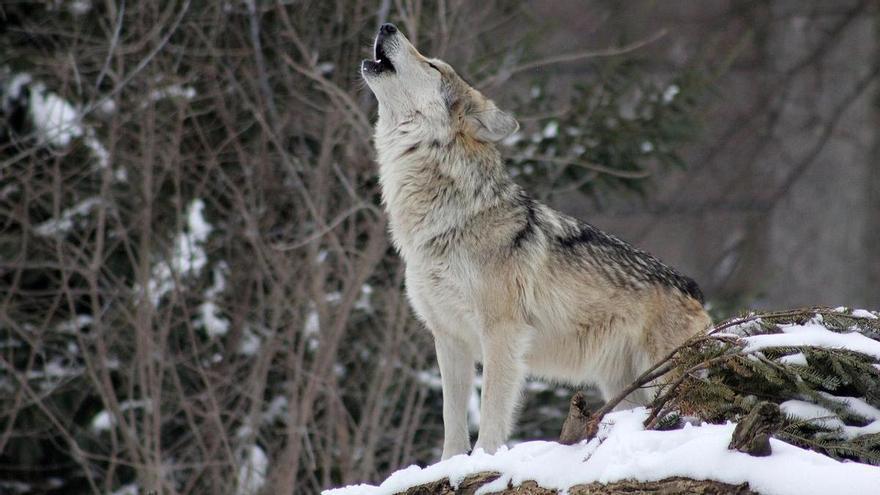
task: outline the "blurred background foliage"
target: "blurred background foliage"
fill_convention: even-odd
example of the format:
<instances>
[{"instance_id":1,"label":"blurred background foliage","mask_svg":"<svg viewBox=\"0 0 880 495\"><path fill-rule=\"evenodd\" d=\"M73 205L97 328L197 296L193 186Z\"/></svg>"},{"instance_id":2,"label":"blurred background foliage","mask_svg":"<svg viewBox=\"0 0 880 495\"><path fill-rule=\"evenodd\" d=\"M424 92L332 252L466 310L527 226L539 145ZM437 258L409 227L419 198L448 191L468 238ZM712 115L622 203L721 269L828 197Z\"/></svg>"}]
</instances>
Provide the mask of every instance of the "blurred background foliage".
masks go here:
<instances>
[{"instance_id":1,"label":"blurred background foliage","mask_svg":"<svg viewBox=\"0 0 880 495\"><path fill-rule=\"evenodd\" d=\"M370 57L373 36L380 22L393 21L426 53L449 61L465 78L519 118L523 128L502 146L511 173L537 196L567 210L611 211L622 203L647 209L669 175L688 173L695 163L690 148L705 139L708 111L719 100L718 86L753 33L738 33L730 42L658 70L658 47L673 45L677 32L618 29L630 13L601 0L577 8L579 20L595 26L561 52L542 52L571 14L552 2L390 0L305 2L94 1L8 2L0 6L0 393L0 493L316 493L325 487L380 479L401 466L439 459L442 430L439 382L430 335L413 319L403 292L403 268L387 239L370 139L376 104L357 74L360 59ZM515 439L553 438L558 433L572 389L530 382ZM750 299L739 289L711 302L732 312ZM478 391L474 391L471 420L477 430ZM754 15L734 8L726 16Z\"/></svg>"}]
</instances>

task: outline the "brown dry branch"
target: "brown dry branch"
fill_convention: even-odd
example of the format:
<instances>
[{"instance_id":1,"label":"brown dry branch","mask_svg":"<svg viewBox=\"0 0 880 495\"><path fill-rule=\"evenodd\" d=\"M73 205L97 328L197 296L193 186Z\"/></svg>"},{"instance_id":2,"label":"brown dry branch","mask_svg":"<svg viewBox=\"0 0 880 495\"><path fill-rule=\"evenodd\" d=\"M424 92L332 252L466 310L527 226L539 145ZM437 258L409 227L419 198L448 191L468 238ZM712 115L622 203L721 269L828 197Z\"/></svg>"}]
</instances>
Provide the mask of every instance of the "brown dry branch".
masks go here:
<instances>
[{"instance_id":1,"label":"brown dry branch","mask_svg":"<svg viewBox=\"0 0 880 495\"><path fill-rule=\"evenodd\" d=\"M382 478L401 465L434 458L439 440L438 392L424 378L433 361L430 337L412 317L402 290L403 271L388 243L384 216L378 210L370 124L374 106L356 72L380 21L400 22L426 52L466 61L495 41L491 31L505 26L487 20L501 8L511 23L522 9L513 2L441 2L429 8L446 16L436 28L423 22L429 5L402 1L392 13L388 1L201 3L149 0L137 2L91 2L85 15L63 2L53 6L24 2L0 7L4 25L0 46L10 78L27 73L33 84L14 104L52 95L78 110L80 132L63 145L47 143L31 120L0 124L0 363L9 392L0 402L0 483L11 478L44 490L48 479L64 480L67 491L109 494L124 487L162 494L253 492L261 484L266 493L315 493L328 486ZM456 43L464 34L474 43Z\"/></svg>"}]
</instances>

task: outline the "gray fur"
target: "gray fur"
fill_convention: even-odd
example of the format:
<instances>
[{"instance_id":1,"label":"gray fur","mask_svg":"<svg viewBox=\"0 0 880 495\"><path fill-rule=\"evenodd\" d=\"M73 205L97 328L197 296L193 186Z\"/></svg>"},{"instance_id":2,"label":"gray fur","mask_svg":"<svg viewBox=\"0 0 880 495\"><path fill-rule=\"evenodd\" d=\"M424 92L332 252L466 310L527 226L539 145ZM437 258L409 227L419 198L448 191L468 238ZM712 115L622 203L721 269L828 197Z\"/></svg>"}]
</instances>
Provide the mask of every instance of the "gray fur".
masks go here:
<instances>
[{"instance_id":1,"label":"gray fur","mask_svg":"<svg viewBox=\"0 0 880 495\"><path fill-rule=\"evenodd\" d=\"M448 64L422 56L400 32L377 39L377 52L389 58L383 63L364 61L363 76L380 103L375 138L384 203L389 216L392 239L406 263L406 291L416 314L434 335L443 388L444 440L443 459L470 449L466 418L475 362L483 363L482 422L476 447L496 451L510 433L524 378L529 374L557 382L597 385L606 399L618 393L655 360L712 323L702 307L702 296L696 284L655 258L602 231L533 200L507 174L495 143L517 129L514 119L459 78ZM632 403L643 403L648 397L644 390L631 395Z\"/></svg>"}]
</instances>

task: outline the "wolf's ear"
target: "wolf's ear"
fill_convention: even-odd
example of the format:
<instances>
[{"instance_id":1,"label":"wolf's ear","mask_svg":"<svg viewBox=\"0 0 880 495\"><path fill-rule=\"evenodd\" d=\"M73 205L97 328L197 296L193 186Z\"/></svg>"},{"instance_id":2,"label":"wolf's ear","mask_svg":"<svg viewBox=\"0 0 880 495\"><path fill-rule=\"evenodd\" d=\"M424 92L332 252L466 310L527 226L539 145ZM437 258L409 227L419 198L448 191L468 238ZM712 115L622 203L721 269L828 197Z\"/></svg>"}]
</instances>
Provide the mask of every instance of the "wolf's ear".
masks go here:
<instances>
[{"instance_id":1,"label":"wolf's ear","mask_svg":"<svg viewBox=\"0 0 880 495\"><path fill-rule=\"evenodd\" d=\"M485 109L471 113L465 118L473 131L476 138L483 141L496 142L501 140L518 130L519 124L515 118L509 114L498 109L491 101Z\"/></svg>"}]
</instances>

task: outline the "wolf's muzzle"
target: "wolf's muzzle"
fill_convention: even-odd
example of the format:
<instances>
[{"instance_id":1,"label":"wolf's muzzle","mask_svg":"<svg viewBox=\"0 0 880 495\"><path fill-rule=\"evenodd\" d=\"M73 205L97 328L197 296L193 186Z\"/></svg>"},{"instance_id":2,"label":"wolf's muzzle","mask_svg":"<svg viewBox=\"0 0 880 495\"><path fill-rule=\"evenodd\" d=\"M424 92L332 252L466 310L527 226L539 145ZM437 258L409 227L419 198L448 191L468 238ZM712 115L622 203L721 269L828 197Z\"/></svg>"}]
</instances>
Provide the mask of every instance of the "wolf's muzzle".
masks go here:
<instances>
[{"instance_id":1,"label":"wolf's muzzle","mask_svg":"<svg viewBox=\"0 0 880 495\"><path fill-rule=\"evenodd\" d=\"M362 63L362 71L371 74L379 74L385 72L395 72L395 68L388 55L385 48L386 44L398 31L396 27L390 23L386 23L381 25L375 41L374 50L374 56L375 60L364 60Z\"/></svg>"}]
</instances>

